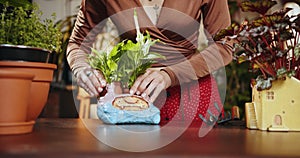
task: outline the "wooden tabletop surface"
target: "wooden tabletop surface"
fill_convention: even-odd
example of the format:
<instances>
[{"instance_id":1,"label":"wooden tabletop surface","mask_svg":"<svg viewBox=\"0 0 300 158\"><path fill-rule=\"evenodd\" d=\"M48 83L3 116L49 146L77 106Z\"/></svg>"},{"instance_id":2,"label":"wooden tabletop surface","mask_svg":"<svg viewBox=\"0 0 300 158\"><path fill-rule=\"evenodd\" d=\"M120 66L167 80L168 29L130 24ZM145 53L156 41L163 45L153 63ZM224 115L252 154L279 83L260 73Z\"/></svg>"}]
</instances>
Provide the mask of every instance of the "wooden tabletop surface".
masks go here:
<instances>
[{"instance_id":1,"label":"wooden tabletop surface","mask_svg":"<svg viewBox=\"0 0 300 158\"><path fill-rule=\"evenodd\" d=\"M111 140L110 134L117 133L119 134L120 128L128 130L132 129L143 130L160 128L160 126L148 125L104 125L101 121L97 120L66 119L58 118L54 119L46 118L38 119L33 132L29 134L5 136L0 136L0 158L13 157L56 157L70 157L74 158L79 157L160 157L278 157L282 158L289 157L300 157L300 132L270 132L255 130L250 130L240 126L218 126L214 128L203 138L198 137L198 127L189 127L180 137L166 145L154 150L143 152L130 152L122 150L107 145L101 139L97 139L97 133L104 136L105 141ZM152 135L150 134L146 137L153 142L160 143L168 137L168 135ZM120 144L124 144L133 145L138 143L128 136L127 140L120 139ZM175 131L179 129L176 127L170 127L169 131ZM139 142L141 146L145 146L147 142ZM88 131L86 124L90 127Z\"/></svg>"}]
</instances>

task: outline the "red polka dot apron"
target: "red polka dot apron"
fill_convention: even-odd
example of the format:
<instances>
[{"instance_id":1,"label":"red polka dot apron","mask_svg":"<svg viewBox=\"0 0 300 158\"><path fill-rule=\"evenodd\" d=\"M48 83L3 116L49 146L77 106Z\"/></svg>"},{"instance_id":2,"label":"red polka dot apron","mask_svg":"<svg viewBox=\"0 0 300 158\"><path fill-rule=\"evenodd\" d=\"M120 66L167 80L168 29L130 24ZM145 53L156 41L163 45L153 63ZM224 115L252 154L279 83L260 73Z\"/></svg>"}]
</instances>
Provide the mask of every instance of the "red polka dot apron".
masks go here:
<instances>
[{"instance_id":1,"label":"red polka dot apron","mask_svg":"<svg viewBox=\"0 0 300 158\"><path fill-rule=\"evenodd\" d=\"M179 86L175 86L167 89L166 95L160 95L154 104L160 108L161 114L161 122L176 121L189 121L202 123L201 116L205 117L208 113L213 116L217 119L220 114L220 111L223 111L223 107L216 82L212 76L209 75L198 80L188 83L183 84Z\"/></svg>"}]
</instances>

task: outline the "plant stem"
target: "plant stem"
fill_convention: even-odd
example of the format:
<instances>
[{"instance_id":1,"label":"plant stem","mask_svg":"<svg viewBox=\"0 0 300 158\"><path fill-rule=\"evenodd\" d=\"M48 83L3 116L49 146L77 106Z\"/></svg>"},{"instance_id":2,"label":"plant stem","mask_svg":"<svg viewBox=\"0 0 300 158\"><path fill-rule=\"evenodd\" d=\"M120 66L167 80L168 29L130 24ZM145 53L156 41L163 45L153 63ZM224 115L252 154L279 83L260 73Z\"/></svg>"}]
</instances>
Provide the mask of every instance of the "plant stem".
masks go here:
<instances>
[{"instance_id":1,"label":"plant stem","mask_svg":"<svg viewBox=\"0 0 300 158\"><path fill-rule=\"evenodd\" d=\"M277 32L278 38L278 43L280 50L284 50L283 43L280 38L280 34L281 36L280 31Z\"/></svg>"},{"instance_id":2,"label":"plant stem","mask_svg":"<svg viewBox=\"0 0 300 158\"><path fill-rule=\"evenodd\" d=\"M271 47L270 48L270 44L269 44L264 36L260 36L263 41L264 42L271 53L273 57L275 55Z\"/></svg>"},{"instance_id":3,"label":"plant stem","mask_svg":"<svg viewBox=\"0 0 300 158\"><path fill-rule=\"evenodd\" d=\"M254 63L260 66L259 67L259 68L263 75L264 79L268 78L267 77L266 73L264 71L262 64L261 64L256 60L254 60Z\"/></svg>"},{"instance_id":4,"label":"plant stem","mask_svg":"<svg viewBox=\"0 0 300 158\"><path fill-rule=\"evenodd\" d=\"M290 62L292 58L291 57L289 53L287 52L285 52L289 54L287 55L286 56L286 60L284 60L284 66L286 67L287 71L290 71L291 65L290 67ZM288 45L288 40L284 41L284 44L287 49Z\"/></svg>"},{"instance_id":5,"label":"plant stem","mask_svg":"<svg viewBox=\"0 0 300 158\"><path fill-rule=\"evenodd\" d=\"M256 48L256 44L257 45L255 41L250 37L248 37L249 40L252 44L254 48Z\"/></svg>"}]
</instances>

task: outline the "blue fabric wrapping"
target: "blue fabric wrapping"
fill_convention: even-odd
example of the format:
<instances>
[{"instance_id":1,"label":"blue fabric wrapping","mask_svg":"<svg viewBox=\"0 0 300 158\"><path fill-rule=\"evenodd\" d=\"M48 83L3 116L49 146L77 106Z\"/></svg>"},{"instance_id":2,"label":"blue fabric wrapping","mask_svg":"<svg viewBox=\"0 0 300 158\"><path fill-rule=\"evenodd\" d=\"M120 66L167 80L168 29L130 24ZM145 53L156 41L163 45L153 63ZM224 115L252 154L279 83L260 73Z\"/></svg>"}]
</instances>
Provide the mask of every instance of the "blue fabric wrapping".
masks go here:
<instances>
[{"instance_id":1,"label":"blue fabric wrapping","mask_svg":"<svg viewBox=\"0 0 300 158\"><path fill-rule=\"evenodd\" d=\"M105 123L110 124L117 124L132 123L159 124L160 120L160 110L152 104L150 104L148 109L143 110L139 111L135 111L121 110L114 107L113 107L112 103L108 102L107 102L102 105L98 105L97 110L97 114L100 119Z\"/></svg>"}]
</instances>

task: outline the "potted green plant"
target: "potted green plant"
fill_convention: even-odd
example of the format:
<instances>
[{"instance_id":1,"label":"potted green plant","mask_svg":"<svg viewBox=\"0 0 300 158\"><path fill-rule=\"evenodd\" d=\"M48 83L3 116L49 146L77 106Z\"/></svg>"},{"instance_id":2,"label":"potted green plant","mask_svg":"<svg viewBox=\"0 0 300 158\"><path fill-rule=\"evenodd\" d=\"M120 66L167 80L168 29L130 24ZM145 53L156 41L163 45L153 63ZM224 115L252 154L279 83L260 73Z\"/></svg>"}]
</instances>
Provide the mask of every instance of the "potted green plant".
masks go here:
<instances>
[{"instance_id":1,"label":"potted green plant","mask_svg":"<svg viewBox=\"0 0 300 158\"><path fill-rule=\"evenodd\" d=\"M288 8L283 8L270 14L270 9L278 2L271 0L263 0L259 1L245 0L240 3L241 11L250 12L254 12L259 15L251 20L246 19L241 24L237 23L233 23L230 27L219 32L215 39L217 40L223 38L235 42L233 50L235 59L238 63L249 62L250 67L249 70L254 73L257 78L251 81L252 91L252 104L247 104L246 113L248 112L248 123L252 122L252 127L264 130L300 130L299 122L295 121L299 119L300 106L297 102L299 95L293 92L294 89L300 86L300 46L299 42L300 34L300 15L289 16L287 13L292 9Z\"/></svg>"},{"instance_id":2,"label":"potted green plant","mask_svg":"<svg viewBox=\"0 0 300 158\"><path fill-rule=\"evenodd\" d=\"M158 58L164 59L165 57L155 52L149 51L151 46L160 40L151 40L150 35L147 31L145 36L140 31L139 24L138 26L136 11L134 17L137 34L136 39L136 43L130 40L126 40L122 41L117 44L109 51L104 50L100 51L92 48L92 53L89 55L88 60L89 64L94 68L100 70L103 74L106 80L110 84L115 82L119 82L122 89L127 89L131 87L139 75L145 73L146 69L151 67L151 64L155 63L155 59L160 59Z\"/></svg>"},{"instance_id":3,"label":"potted green plant","mask_svg":"<svg viewBox=\"0 0 300 158\"><path fill-rule=\"evenodd\" d=\"M3 6L1 14L0 35L0 60L18 60L36 62L49 62L50 59L53 52L59 52L61 43L61 33L58 26L54 25L55 15L50 18L43 20L41 18L42 13L36 4L25 3L21 6L14 3L7 1L1 2ZM27 0L21 0L25 2Z\"/></svg>"},{"instance_id":4,"label":"potted green plant","mask_svg":"<svg viewBox=\"0 0 300 158\"><path fill-rule=\"evenodd\" d=\"M45 20L41 20L42 13L36 4L31 5L27 0L16 1L16 0L11 1L6 0L0 1L2 5L0 32L0 71L23 72L33 74L34 76L30 89L30 97L28 105L26 122L34 122L39 115L47 101L50 86L53 76L53 71L58 67L54 64L49 63L51 55L60 51L61 39L61 33L58 26L54 25L54 17ZM21 125L25 122L14 122L15 125ZM22 126L18 126L15 128L23 128ZM20 86L17 90L22 90ZM7 96L0 96L4 98ZM24 100L20 100L21 103Z\"/></svg>"},{"instance_id":5,"label":"potted green plant","mask_svg":"<svg viewBox=\"0 0 300 158\"><path fill-rule=\"evenodd\" d=\"M160 120L159 108L157 108L140 96L133 95L129 94L129 89L134 83L138 76L146 72L147 68L148 68L159 59L165 59L165 57L155 52L150 51L150 47L160 40L153 40L147 30L145 35L140 32L136 10L134 10L134 22L136 29L136 42L129 40L124 40L113 46L112 50L105 50L99 51L92 48L92 52L88 57L88 61L91 67L101 71L108 84L106 88L106 92L103 97L99 98L97 113L98 117L105 123L113 124L120 123L151 123L158 124ZM116 105L112 104L116 103Z\"/></svg>"}]
</instances>

